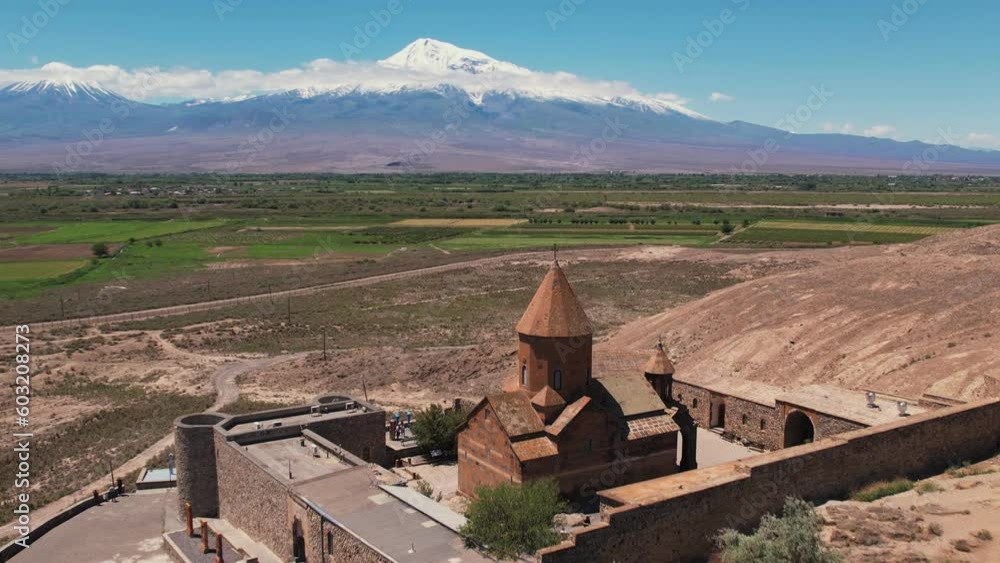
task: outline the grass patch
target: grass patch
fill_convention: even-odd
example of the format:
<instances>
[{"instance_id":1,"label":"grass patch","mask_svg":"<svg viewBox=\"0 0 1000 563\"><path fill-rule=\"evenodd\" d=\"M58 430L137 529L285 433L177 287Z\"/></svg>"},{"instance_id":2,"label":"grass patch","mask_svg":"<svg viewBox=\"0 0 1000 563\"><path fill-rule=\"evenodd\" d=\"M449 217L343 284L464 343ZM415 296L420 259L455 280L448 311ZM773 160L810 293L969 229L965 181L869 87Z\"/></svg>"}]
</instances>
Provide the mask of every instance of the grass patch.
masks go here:
<instances>
[{"instance_id":1,"label":"grass patch","mask_svg":"<svg viewBox=\"0 0 1000 563\"><path fill-rule=\"evenodd\" d=\"M225 220L178 220L158 221L126 220L122 221L90 221L58 225L55 230L31 234L19 242L25 244L93 243L98 242L125 242L131 239L141 239L164 236L187 231L212 228L225 224Z\"/></svg>"},{"instance_id":2,"label":"grass patch","mask_svg":"<svg viewBox=\"0 0 1000 563\"><path fill-rule=\"evenodd\" d=\"M212 403L212 396L161 392L149 393L137 386L76 379L43 390L40 395L64 395L86 400L101 399L109 403L107 408L85 415L69 423L35 437L32 443L32 486L31 507L36 508L54 501L107 474L109 467L117 467L134 457L171 431L173 420L182 415L202 411ZM13 475L16 471L17 460L13 451L9 449L0 454L0 470ZM0 509L9 514L14 496L13 480L2 489Z\"/></svg>"},{"instance_id":3,"label":"grass patch","mask_svg":"<svg viewBox=\"0 0 1000 563\"><path fill-rule=\"evenodd\" d=\"M940 492L945 489L933 481L923 481L916 485L915 489L919 495L924 495L924 494Z\"/></svg>"},{"instance_id":4,"label":"grass patch","mask_svg":"<svg viewBox=\"0 0 1000 563\"><path fill-rule=\"evenodd\" d=\"M852 500L863 502L872 502L879 499L908 491L914 488L914 482L908 479L903 478L899 478L892 481L884 481L873 483L855 492L851 496Z\"/></svg>"},{"instance_id":5,"label":"grass patch","mask_svg":"<svg viewBox=\"0 0 1000 563\"><path fill-rule=\"evenodd\" d=\"M968 461L964 461L959 465L950 467L946 472L950 476L954 478L960 478L995 473L994 469L981 466L974 466Z\"/></svg>"},{"instance_id":6,"label":"grass patch","mask_svg":"<svg viewBox=\"0 0 1000 563\"><path fill-rule=\"evenodd\" d=\"M88 264L87 260L57 260L53 261L38 261L6 262L0 263L0 282L36 281L49 279L67 274Z\"/></svg>"},{"instance_id":7,"label":"grass patch","mask_svg":"<svg viewBox=\"0 0 1000 563\"><path fill-rule=\"evenodd\" d=\"M222 406L218 411L226 414L233 415L245 414L260 411L271 410L291 406L289 403L270 401L262 401L241 397L236 400L228 403Z\"/></svg>"}]
</instances>

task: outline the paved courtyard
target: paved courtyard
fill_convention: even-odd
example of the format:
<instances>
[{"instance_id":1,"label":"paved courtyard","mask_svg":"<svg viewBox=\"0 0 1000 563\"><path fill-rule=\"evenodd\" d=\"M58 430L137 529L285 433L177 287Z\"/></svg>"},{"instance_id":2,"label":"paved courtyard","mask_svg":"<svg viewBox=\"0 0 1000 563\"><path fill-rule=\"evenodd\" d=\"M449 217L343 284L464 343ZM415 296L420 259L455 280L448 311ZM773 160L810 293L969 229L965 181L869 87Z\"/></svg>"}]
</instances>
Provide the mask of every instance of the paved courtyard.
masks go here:
<instances>
[{"instance_id":1,"label":"paved courtyard","mask_svg":"<svg viewBox=\"0 0 1000 563\"><path fill-rule=\"evenodd\" d=\"M77 563L171 563L173 559L167 554L161 534L165 531L183 527L176 514L177 499L175 489L141 492L124 497L113 503L109 502L87 510L54 529L12 559L13 563L50 563L66 561Z\"/></svg>"},{"instance_id":2,"label":"paved courtyard","mask_svg":"<svg viewBox=\"0 0 1000 563\"><path fill-rule=\"evenodd\" d=\"M739 444L727 441L717 434L702 428L697 428L697 461L699 469L713 466L753 456L761 453L745 447ZM680 447L677 460L680 461Z\"/></svg>"}]
</instances>

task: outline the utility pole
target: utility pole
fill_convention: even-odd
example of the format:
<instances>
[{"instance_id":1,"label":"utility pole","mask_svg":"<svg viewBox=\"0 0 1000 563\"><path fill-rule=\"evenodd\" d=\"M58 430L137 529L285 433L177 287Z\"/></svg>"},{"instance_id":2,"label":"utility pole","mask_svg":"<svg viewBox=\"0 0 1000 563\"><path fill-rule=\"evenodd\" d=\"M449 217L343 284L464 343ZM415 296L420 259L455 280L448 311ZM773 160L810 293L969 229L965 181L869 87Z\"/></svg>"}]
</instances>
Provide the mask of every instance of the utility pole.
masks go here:
<instances>
[{"instance_id":1,"label":"utility pole","mask_svg":"<svg viewBox=\"0 0 1000 563\"><path fill-rule=\"evenodd\" d=\"M64 321L65 317L64 300L64 299L62 295L60 294L59 298L60 300L60 305L61 317Z\"/></svg>"},{"instance_id":2,"label":"utility pole","mask_svg":"<svg viewBox=\"0 0 1000 563\"><path fill-rule=\"evenodd\" d=\"M291 323L291 313L290 300L290 296L288 296L286 301L287 307L287 324L290 325Z\"/></svg>"},{"instance_id":3,"label":"utility pole","mask_svg":"<svg viewBox=\"0 0 1000 563\"><path fill-rule=\"evenodd\" d=\"M327 359L327 347L326 332L324 329L323 336L323 358L325 362Z\"/></svg>"}]
</instances>

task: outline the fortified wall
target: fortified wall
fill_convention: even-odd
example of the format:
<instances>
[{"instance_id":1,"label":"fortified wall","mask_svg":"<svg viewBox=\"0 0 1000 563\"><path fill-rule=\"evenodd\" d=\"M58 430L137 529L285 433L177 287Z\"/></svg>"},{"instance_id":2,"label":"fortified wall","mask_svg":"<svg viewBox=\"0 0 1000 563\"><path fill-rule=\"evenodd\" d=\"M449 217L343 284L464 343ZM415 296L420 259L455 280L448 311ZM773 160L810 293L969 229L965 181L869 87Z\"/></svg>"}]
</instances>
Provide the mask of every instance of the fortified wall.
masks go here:
<instances>
[{"instance_id":1,"label":"fortified wall","mask_svg":"<svg viewBox=\"0 0 1000 563\"><path fill-rule=\"evenodd\" d=\"M814 501L843 497L853 490L873 481L905 475L917 477L935 474L960 461L984 459L1000 451L1000 400L994 399L918 414L879 426L847 432L814 443L784 449L742 460L599 492L604 520L575 533L569 540L538 552L541 563L684 561L701 558L712 548L711 539L721 528L753 529L764 514L780 512L786 497L795 496Z\"/></svg>"}]
</instances>

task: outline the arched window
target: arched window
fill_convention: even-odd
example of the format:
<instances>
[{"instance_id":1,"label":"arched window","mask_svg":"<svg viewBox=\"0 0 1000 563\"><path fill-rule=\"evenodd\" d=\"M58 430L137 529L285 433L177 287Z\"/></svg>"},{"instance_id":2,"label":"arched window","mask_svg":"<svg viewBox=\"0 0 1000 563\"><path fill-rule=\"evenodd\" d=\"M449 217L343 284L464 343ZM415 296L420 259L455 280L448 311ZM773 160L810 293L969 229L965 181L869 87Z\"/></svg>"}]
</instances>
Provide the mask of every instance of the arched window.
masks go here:
<instances>
[{"instance_id":1,"label":"arched window","mask_svg":"<svg viewBox=\"0 0 1000 563\"><path fill-rule=\"evenodd\" d=\"M562 385L562 373L560 369L555 369L553 375L553 386L555 390L560 390Z\"/></svg>"},{"instance_id":2,"label":"arched window","mask_svg":"<svg viewBox=\"0 0 1000 563\"><path fill-rule=\"evenodd\" d=\"M743 414L742 417L742 424L746 425L748 422L748 416L745 414Z\"/></svg>"},{"instance_id":3,"label":"arched window","mask_svg":"<svg viewBox=\"0 0 1000 563\"><path fill-rule=\"evenodd\" d=\"M521 376L521 382L522 386L526 386L527 384L527 369L526 365L522 365Z\"/></svg>"},{"instance_id":4,"label":"arched window","mask_svg":"<svg viewBox=\"0 0 1000 563\"><path fill-rule=\"evenodd\" d=\"M763 430L766 428L766 423L765 419L761 419L760 422L760 429Z\"/></svg>"},{"instance_id":5,"label":"arched window","mask_svg":"<svg viewBox=\"0 0 1000 563\"><path fill-rule=\"evenodd\" d=\"M328 532L327 535L327 553L332 553L334 550L334 538L332 532Z\"/></svg>"},{"instance_id":6,"label":"arched window","mask_svg":"<svg viewBox=\"0 0 1000 563\"><path fill-rule=\"evenodd\" d=\"M697 408L698 406L698 400L696 397L692 402L692 408Z\"/></svg>"}]
</instances>

